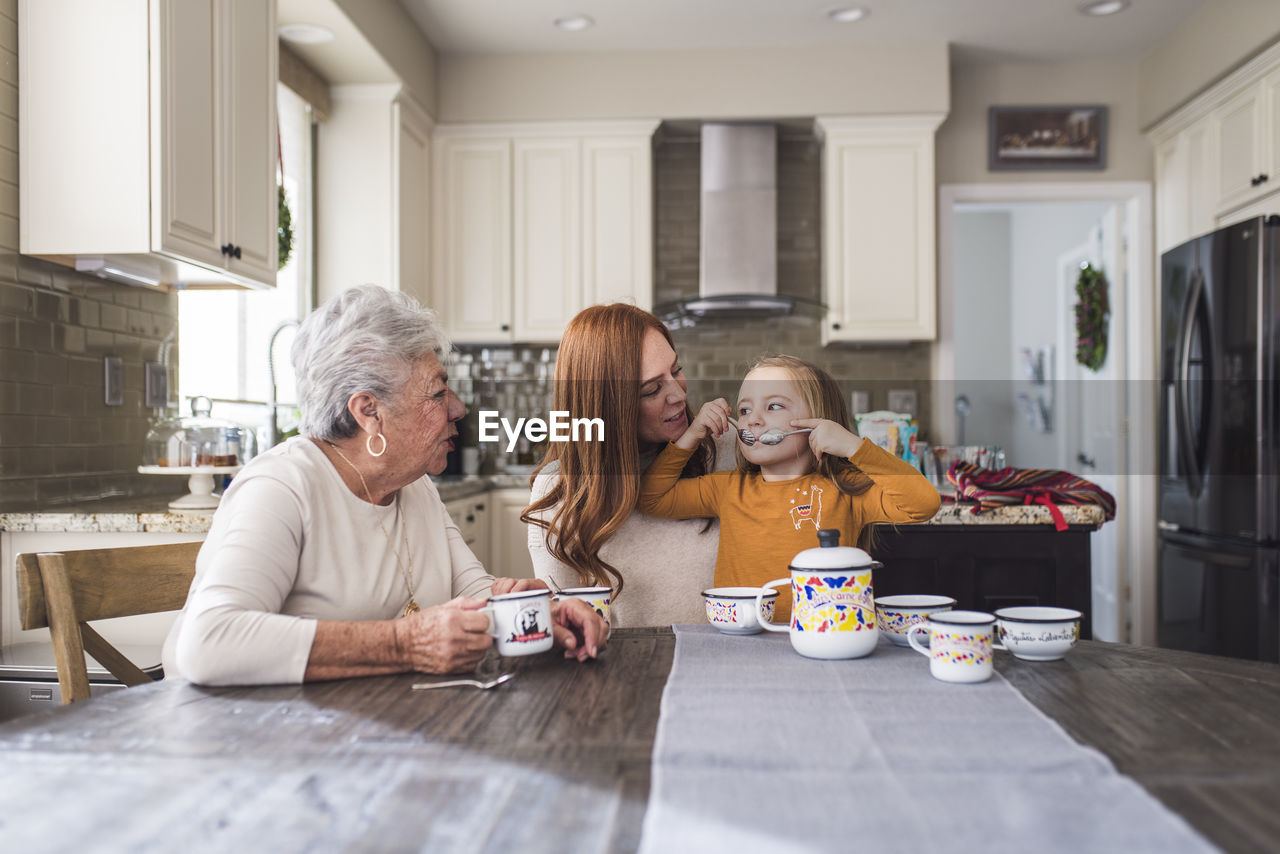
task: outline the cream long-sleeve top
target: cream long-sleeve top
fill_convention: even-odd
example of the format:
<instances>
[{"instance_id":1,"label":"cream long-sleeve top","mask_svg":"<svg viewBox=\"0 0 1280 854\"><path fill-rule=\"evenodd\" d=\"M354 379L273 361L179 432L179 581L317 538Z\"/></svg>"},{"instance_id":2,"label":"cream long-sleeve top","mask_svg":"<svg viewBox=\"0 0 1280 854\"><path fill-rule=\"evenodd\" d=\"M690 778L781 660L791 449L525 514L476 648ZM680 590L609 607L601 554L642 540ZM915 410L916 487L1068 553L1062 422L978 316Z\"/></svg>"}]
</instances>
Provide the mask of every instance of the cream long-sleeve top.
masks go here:
<instances>
[{"instance_id":1,"label":"cream long-sleeve top","mask_svg":"<svg viewBox=\"0 0 1280 854\"><path fill-rule=\"evenodd\" d=\"M627 627L703 623L706 619L702 591L711 587L719 539L719 522L700 519L676 520L654 518L634 511L600 550L600 557L620 571L625 582L622 592L611 604L610 624L614 627ZM532 523L528 526L528 544L536 577L567 588L583 584L574 568L557 560L547 549L546 530ZM541 471L533 482L531 503L548 493L558 480L558 469L553 462ZM716 470L734 467L733 434L727 433L717 441ZM642 472L656 456L656 451L638 462ZM550 521L555 511L555 507L538 515Z\"/></svg>"},{"instance_id":2,"label":"cream long-sleeve top","mask_svg":"<svg viewBox=\"0 0 1280 854\"><path fill-rule=\"evenodd\" d=\"M266 684L302 682L318 620L386 620L400 616L410 596L395 551L410 568L415 599L423 609L460 595L486 597L494 581L466 545L428 476L401 489L391 506L374 505L353 495L318 446L299 436L253 459L234 479L223 496L197 560L196 574L185 606L166 639L162 660L167 677L181 676L202 684Z\"/></svg>"}]
</instances>

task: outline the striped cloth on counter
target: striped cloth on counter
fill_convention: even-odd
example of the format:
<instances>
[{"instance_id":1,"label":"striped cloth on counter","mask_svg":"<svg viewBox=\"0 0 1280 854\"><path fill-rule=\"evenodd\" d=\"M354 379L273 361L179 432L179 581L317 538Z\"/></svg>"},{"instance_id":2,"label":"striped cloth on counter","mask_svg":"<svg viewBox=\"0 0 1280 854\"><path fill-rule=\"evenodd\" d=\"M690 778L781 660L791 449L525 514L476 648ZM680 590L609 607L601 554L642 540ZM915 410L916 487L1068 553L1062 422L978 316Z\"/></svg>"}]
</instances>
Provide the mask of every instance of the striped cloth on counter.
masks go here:
<instances>
[{"instance_id":1,"label":"striped cloth on counter","mask_svg":"<svg viewBox=\"0 0 1280 854\"><path fill-rule=\"evenodd\" d=\"M952 464L947 474L948 480L956 486L956 500L968 500L978 502L971 512L975 514L1004 506L1039 504L1047 506L1058 531L1066 530L1068 525L1057 505L1097 504L1104 508L1106 521L1115 518L1115 500L1112 495L1094 483L1071 473L1059 470L1014 468L988 469L960 460Z\"/></svg>"}]
</instances>

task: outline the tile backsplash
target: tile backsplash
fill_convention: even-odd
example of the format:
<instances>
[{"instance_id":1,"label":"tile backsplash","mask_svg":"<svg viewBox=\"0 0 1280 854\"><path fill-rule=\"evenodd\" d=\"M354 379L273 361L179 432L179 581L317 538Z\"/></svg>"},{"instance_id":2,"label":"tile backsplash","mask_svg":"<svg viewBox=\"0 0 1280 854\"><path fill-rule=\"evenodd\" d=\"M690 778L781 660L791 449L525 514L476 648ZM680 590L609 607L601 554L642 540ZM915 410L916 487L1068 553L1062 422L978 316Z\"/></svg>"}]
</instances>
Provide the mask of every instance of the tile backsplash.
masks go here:
<instances>
[{"instance_id":1,"label":"tile backsplash","mask_svg":"<svg viewBox=\"0 0 1280 854\"><path fill-rule=\"evenodd\" d=\"M176 485L171 479L138 474L144 440L155 412L143 406L144 361L168 361L172 377L176 376L177 298L174 294L108 283L52 263L11 253L0 256L0 509L12 510L49 507L115 495L171 495ZM119 356L123 363L124 392L122 405L105 404L104 357Z\"/></svg>"}]
</instances>

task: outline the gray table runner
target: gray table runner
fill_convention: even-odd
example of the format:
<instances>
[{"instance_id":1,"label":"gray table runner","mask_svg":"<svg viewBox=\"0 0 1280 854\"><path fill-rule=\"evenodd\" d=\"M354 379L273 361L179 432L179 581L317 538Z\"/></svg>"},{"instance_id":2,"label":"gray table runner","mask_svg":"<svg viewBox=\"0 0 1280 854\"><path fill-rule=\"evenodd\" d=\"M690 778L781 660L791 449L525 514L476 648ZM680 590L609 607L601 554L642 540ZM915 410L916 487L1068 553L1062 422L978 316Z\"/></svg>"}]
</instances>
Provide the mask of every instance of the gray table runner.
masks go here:
<instances>
[{"instance_id":1,"label":"gray table runner","mask_svg":"<svg viewBox=\"0 0 1280 854\"><path fill-rule=\"evenodd\" d=\"M1119 773L1105 756L1074 741L998 674L979 685L954 685L933 680L923 655L884 642L866 659L827 662L805 659L794 652L785 634L725 636L709 626L678 626L674 664L664 692L653 758L651 793L640 850L644 854L691 850L749 852L851 851L1064 852L1196 852L1217 850L1135 782Z\"/></svg>"}]
</instances>

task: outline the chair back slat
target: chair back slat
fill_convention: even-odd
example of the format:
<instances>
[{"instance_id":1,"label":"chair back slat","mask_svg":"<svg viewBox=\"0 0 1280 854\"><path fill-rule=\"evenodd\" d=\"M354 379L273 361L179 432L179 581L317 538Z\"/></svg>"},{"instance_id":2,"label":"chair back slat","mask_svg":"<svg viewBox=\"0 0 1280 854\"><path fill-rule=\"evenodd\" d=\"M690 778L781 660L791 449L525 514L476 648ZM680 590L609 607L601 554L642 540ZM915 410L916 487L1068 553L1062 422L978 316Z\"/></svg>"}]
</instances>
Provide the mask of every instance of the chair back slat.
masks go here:
<instances>
[{"instance_id":1,"label":"chair back slat","mask_svg":"<svg viewBox=\"0 0 1280 854\"><path fill-rule=\"evenodd\" d=\"M64 704L89 698L89 687L85 657L86 651L126 685L137 685L150 679L86 623L90 621L182 609L194 576L196 558L202 542L163 545L98 549L17 555L17 574L20 618L23 629L50 628Z\"/></svg>"}]
</instances>

